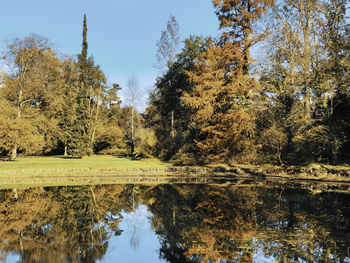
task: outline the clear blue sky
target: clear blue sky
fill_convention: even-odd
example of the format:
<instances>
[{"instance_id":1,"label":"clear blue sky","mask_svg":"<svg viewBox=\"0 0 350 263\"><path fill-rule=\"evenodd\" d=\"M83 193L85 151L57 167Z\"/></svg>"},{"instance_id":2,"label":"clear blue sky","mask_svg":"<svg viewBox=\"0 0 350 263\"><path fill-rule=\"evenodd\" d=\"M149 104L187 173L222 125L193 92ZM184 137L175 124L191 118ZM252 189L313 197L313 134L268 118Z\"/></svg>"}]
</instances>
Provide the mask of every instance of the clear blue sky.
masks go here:
<instances>
[{"instance_id":1,"label":"clear blue sky","mask_svg":"<svg viewBox=\"0 0 350 263\"><path fill-rule=\"evenodd\" d=\"M139 87L151 88L159 71L151 66L155 62L156 42L160 37L161 31L165 29L170 14L174 15L179 23L181 41L191 35L216 36L218 32L218 23L211 0L79 0L63 0L59 1L39 0L9 0L1 2L0 31L0 51L6 47L6 41L16 37L25 37L31 33L35 33L48 38L55 44L57 49L66 54L76 54L81 51L82 31L82 25L83 13L87 14L89 54L94 56L96 64L101 66L110 84L116 82L125 87L127 80L134 74L138 79Z\"/></svg>"}]
</instances>

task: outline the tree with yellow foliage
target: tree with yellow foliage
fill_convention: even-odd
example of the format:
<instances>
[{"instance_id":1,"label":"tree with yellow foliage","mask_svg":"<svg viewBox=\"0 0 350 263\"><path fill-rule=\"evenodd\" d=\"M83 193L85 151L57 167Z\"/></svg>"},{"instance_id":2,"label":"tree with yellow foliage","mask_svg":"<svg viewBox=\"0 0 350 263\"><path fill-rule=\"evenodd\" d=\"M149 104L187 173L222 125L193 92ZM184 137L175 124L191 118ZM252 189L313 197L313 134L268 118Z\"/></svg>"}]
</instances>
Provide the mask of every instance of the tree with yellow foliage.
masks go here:
<instances>
[{"instance_id":1,"label":"tree with yellow foliage","mask_svg":"<svg viewBox=\"0 0 350 263\"><path fill-rule=\"evenodd\" d=\"M50 42L45 38L33 34L23 39L15 39L9 42L6 52L4 52L2 58L9 68L8 72L3 78L2 90L0 95L4 100L1 105L8 113L1 117L2 121L1 130L6 135L3 140L2 148L11 152L11 158L15 159L17 155L17 150L21 149L24 153L37 152L43 145L39 138L42 136L39 128L33 120L37 119L39 113L39 109L45 101L44 95L50 88L55 80L59 61L54 50L52 50ZM11 151L7 148L11 146ZM5 113L5 111L0 112Z\"/></svg>"},{"instance_id":2,"label":"tree with yellow foliage","mask_svg":"<svg viewBox=\"0 0 350 263\"><path fill-rule=\"evenodd\" d=\"M252 0L242 1L213 0L220 23L220 27L223 31L220 41L216 46L210 47L197 59L196 70L188 73L191 82L196 83L193 90L184 94L183 101L189 105L193 112L192 117L201 131L200 135L196 142L201 154L200 159L205 162L230 161L243 161L251 158L250 154L253 152L250 148L253 142L255 117L251 110L252 103L250 97L257 88L257 84L254 79L249 76L249 67L250 59L249 48L262 36L253 34L252 25L273 1Z\"/></svg>"},{"instance_id":3,"label":"tree with yellow foliage","mask_svg":"<svg viewBox=\"0 0 350 263\"><path fill-rule=\"evenodd\" d=\"M203 53L197 65L197 70L192 72L188 72L191 81L197 84L191 93L186 93L183 97L184 102L188 104L194 112L192 116L201 131L200 138L197 139L197 145L203 158L212 161L229 160L243 153L251 143L250 140L254 133L254 117L249 109L250 105L249 98L251 91L255 89L256 85L255 81L248 76L243 74L243 58L237 44L228 43L223 47L212 46L204 53ZM236 65L228 65L234 60Z\"/></svg>"}]
</instances>

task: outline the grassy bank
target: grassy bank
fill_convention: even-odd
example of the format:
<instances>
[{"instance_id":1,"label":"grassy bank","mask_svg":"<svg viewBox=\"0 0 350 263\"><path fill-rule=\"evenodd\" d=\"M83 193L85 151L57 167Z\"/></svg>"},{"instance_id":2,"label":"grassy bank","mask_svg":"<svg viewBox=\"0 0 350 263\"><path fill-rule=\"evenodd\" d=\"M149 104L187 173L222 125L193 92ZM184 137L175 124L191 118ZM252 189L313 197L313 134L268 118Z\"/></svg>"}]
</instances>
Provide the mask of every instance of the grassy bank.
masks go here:
<instances>
[{"instance_id":1,"label":"grassy bank","mask_svg":"<svg viewBox=\"0 0 350 263\"><path fill-rule=\"evenodd\" d=\"M156 159L151 159L133 160L126 158L118 158L113 156L105 155L95 155L93 156L85 157L81 159L77 159L67 158L60 156L38 157L21 157L14 161L4 161L0 162L0 172L4 170L30 170L53 169L78 169L83 168L87 169L122 168L133 168L137 169L144 168L166 168L172 165L169 163L162 162Z\"/></svg>"},{"instance_id":2,"label":"grassy bank","mask_svg":"<svg viewBox=\"0 0 350 263\"><path fill-rule=\"evenodd\" d=\"M283 182L300 181L315 181L324 183L333 182L350 184L350 166L335 166L316 164L305 166L282 166L263 165L259 166L249 165L238 165L234 166L222 165L214 165L203 167L196 166L192 167L175 167L170 163L162 162L156 159L151 159L133 160L126 158L121 158L105 155L96 155L79 159L62 158L62 156L40 157L31 157L19 158L15 161L0 161L0 188L39 186L69 185L102 184L134 183L151 184L185 182L197 183L233 181L234 182L241 180L261 180L266 184L268 180Z\"/></svg>"}]
</instances>

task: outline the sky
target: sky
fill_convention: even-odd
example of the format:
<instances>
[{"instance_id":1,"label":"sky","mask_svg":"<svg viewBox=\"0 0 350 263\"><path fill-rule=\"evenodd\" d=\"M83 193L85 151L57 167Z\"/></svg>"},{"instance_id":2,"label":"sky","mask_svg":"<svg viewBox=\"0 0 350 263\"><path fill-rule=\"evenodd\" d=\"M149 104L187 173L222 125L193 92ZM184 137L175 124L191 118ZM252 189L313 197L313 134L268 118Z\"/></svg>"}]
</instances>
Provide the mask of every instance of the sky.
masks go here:
<instances>
[{"instance_id":1,"label":"sky","mask_svg":"<svg viewBox=\"0 0 350 263\"><path fill-rule=\"evenodd\" d=\"M100 65L106 76L109 84L118 83L124 89L121 94L125 103L126 101L125 87L128 79L134 75L137 79L143 98L139 104L143 105L145 95L152 87L159 72L153 65L156 61L155 57L157 49L156 44L169 19L170 15L174 15L180 27L180 37L182 41L191 35L218 36L218 20L214 12L214 8L211 0L78 0L62 0L58 1L38 0L9 0L1 1L0 32L0 51L4 50L8 41L14 38L22 38L32 33L48 38L55 45L56 49L65 54L72 55L80 53L82 38L82 24L84 12L87 16L88 37L88 54L94 56L95 63Z\"/></svg>"}]
</instances>

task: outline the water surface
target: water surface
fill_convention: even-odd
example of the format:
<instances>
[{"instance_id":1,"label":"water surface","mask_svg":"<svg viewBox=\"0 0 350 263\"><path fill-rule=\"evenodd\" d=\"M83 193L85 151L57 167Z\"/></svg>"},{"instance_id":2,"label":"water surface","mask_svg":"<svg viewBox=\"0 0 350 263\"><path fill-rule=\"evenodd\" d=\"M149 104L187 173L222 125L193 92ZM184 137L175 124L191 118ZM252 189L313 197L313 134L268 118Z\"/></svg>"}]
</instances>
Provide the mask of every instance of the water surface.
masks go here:
<instances>
[{"instance_id":1,"label":"water surface","mask_svg":"<svg viewBox=\"0 0 350 263\"><path fill-rule=\"evenodd\" d=\"M7 262L249 262L350 262L350 193L326 192L304 189L285 185L265 187L252 184L248 185L222 184L211 185L185 184L147 186L143 185L116 185L69 187L56 187L0 190L0 262Z\"/></svg>"}]
</instances>

